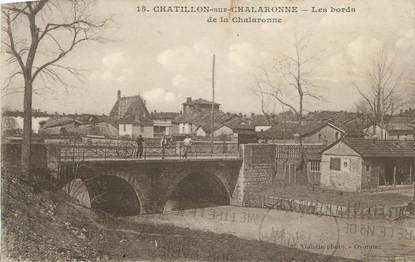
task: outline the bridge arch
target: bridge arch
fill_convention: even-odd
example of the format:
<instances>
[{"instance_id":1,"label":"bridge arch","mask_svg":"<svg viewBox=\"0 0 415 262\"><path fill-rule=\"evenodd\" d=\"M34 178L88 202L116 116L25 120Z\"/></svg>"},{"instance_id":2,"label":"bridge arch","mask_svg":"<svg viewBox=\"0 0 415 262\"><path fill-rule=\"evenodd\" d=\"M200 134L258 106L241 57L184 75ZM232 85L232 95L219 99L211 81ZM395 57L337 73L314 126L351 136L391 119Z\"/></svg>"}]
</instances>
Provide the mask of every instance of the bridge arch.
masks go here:
<instances>
[{"instance_id":1,"label":"bridge arch","mask_svg":"<svg viewBox=\"0 0 415 262\"><path fill-rule=\"evenodd\" d=\"M172 186L169 193L164 207L164 211L180 210L184 209L199 208L214 206L229 205L230 203L231 195L229 187L225 180L220 173L191 172L182 177L176 184Z\"/></svg>"},{"instance_id":2,"label":"bridge arch","mask_svg":"<svg viewBox=\"0 0 415 262\"><path fill-rule=\"evenodd\" d=\"M120 171L114 172L107 172L84 167L82 167L78 170L77 179L74 180L81 180L84 186L86 187L89 199L89 206L94 209L99 209L116 216L123 216L136 215L145 213L144 206L144 197L138 183L134 177L125 172ZM73 179L70 183L74 183ZM81 197L85 199L85 195Z\"/></svg>"}]
</instances>

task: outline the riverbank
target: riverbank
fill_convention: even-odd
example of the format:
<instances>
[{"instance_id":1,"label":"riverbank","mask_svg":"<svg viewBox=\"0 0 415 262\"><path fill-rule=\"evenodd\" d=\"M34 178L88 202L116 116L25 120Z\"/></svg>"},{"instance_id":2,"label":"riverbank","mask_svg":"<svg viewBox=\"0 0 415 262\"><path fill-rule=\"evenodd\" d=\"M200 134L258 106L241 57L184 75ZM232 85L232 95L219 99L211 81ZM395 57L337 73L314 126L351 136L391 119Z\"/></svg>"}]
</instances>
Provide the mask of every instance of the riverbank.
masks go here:
<instances>
[{"instance_id":1,"label":"riverbank","mask_svg":"<svg viewBox=\"0 0 415 262\"><path fill-rule=\"evenodd\" d=\"M55 191L38 188L35 193L33 188L25 184L16 176L9 173L2 172L2 259L14 261L22 260L39 261L196 261L324 261L329 257L278 245L255 240L242 239L230 234L219 234L164 224L163 225L146 222L137 223L118 219L101 212L95 212L80 205L62 191ZM352 261L347 259L335 258L329 261Z\"/></svg>"}]
</instances>

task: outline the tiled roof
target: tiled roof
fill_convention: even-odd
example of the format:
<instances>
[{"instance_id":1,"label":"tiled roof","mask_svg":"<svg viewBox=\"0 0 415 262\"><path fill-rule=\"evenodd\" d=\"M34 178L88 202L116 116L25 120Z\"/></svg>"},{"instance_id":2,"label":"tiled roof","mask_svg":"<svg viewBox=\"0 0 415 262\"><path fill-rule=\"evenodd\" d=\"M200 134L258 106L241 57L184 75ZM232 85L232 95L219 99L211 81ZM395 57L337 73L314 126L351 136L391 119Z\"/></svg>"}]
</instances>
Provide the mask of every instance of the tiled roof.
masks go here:
<instances>
[{"instance_id":1,"label":"tiled roof","mask_svg":"<svg viewBox=\"0 0 415 262\"><path fill-rule=\"evenodd\" d=\"M227 114L221 111L216 111L214 115L214 128L215 130L225 125L226 122L230 120L235 119L236 115L231 114ZM207 113L200 115L194 120L194 124L200 127L202 127L205 132L210 133L212 128L211 123L211 115L210 113Z\"/></svg>"},{"instance_id":2,"label":"tiled roof","mask_svg":"<svg viewBox=\"0 0 415 262\"><path fill-rule=\"evenodd\" d=\"M239 130L244 129L254 129L254 125L252 123L251 119L243 118L237 117L239 118L234 118L224 123L223 125L225 125L229 127L234 130L237 129Z\"/></svg>"},{"instance_id":3,"label":"tiled roof","mask_svg":"<svg viewBox=\"0 0 415 262\"><path fill-rule=\"evenodd\" d=\"M257 126L268 126L271 124L276 123L275 116L273 115L267 115L269 116L263 115L252 115L250 118L252 122L252 125Z\"/></svg>"},{"instance_id":4,"label":"tiled roof","mask_svg":"<svg viewBox=\"0 0 415 262\"><path fill-rule=\"evenodd\" d=\"M183 105L196 105L205 104L203 105L208 104L212 104L212 102L201 98L195 100L193 100L189 102L184 102ZM220 105L219 103L215 103L215 105Z\"/></svg>"},{"instance_id":5,"label":"tiled roof","mask_svg":"<svg viewBox=\"0 0 415 262\"><path fill-rule=\"evenodd\" d=\"M359 114L351 112L343 111L318 111L314 112L311 112L306 115L305 118L310 121L330 122L336 124L334 125L339 125L347 122L359 116Z\"/></svg>"},{"instance_id":6,"label":"tiled roof","mask_svg":"<svg viewBox=\"0 0 415 262\"><path fill-rule=\"evenodd\" d=\"M64 116L66 117L53 118L46 120L44 127L47 128L53 127L66 125L70 123L75 122L79 124L81 124L81 122L70 117Z\"/></svg>"},{"instance_id":7,"label":"tiled roof","mask_svg":"<svg viewBox=\"0 0 415 262\"><path fill-rule=\"evenodd\" d=\"M134 117L137 118L149 117L150 115L146 107L145 102L139 95L136 96L122 97L116 101L109 115L114 117L119 116L119 103L122 102L127 103L127 107L125 115L129 115Z\"/></svg>"},{"instance_id":8,"label":"tiled roof","mask_svg":"<svg viewBox=\"0 0 415 262\"><path fill-rule=\"evenodd\" d=\"M153 112L150 114L150 118L153 119L174 119L178 117L181 114L177 112Z\"/></svg>"},{"instance_id":9,"label":"tiled roof","mask_svg":"<svg viewBox=\"0 0 415 262\"><path fill-rule=\"evenodd\" d=\"M144 117L142 118L136 118L130 115L129 115L122 118L117 122L120 124L131 124L148 125L152 125L153 123L153 121L149 118Z\"/></svg>"},{"instance_id":10,"label":"tiled roof","mask_svg":"<svg viewBox=\"0 0 415 262\"><path fill-rule=\"evenodd\" d=\"M289 139L293 139L295 134L298 134L304 137L312 134L318 131L325 126L330 125L334 128L339 129L339 131L343 131L331 123L326 122L322 123L314 121L306 121L303 125L299 125L297 121L294 122L290 121L282 122L276 125L274 125L269 129L263 132L259 133L259 138L277 139L284 140Z\"/></svg>"},{"instance_id":11,"label":"tiled roof","mask_svg":"<svg viewBox=\"0 0 415 262\"><path fill-rule=\"evenodd\" d=\"M415 133L415 123L406 122L398 123L394 122L396 123L388 123L386 126L386 130L390 132L399 131L405 132L406 131L410 133Z\"/></svg>"},{"instance_id":12,"label":"tiled roof","mask_svg":"<svg viewBox=\"0 0 415 262\"><path fill-rule=\"evenodd\" d=\"M342 141L358 153L363 157L396 157L400 158L405 157L415 157L415 140L378 140L358 138L343 138ZM324 151L338 143L337 142L325 149Z\"/></svg>"}]
</instances>

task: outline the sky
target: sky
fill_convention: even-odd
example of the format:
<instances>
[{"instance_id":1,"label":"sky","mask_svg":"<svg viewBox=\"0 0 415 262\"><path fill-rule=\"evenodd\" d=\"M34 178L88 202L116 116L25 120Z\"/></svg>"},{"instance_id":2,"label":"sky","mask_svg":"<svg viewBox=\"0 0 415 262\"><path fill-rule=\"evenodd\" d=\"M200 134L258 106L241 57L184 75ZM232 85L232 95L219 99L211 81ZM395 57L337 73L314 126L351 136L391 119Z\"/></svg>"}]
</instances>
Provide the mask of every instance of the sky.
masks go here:
<instances>
[{"instance_id":1,"label":"sky","mask_svg":"<svg viewBox=\"0 0 415 262\"><path fill-rule=\"evenodd\" d=\"M401 92L404 99L415 87L415 5L413 0L365 0L304 1L298 0L234 0L233 5L256 6L297 6L301 9L314 7L353 7L357 11L353 13L317 13L303 12L295 14L252 14L256 17L278 17L283 19L282 23L260 24L206 23L208 16L226 16L228 14L138 13L136 7L144 5L150 8L156 5L207 5L219 7L230 7L231 1L212 1L175 1L125 0L121 1L97 0L92 10L95 17L112 17L113 24L102 34L111 39L103 43L85 43L63 60L62 64L82 69L82 82L67 78L75 87L64 88L51 84L49 89L42 88L44 84L41 80L35 82L36 94L33 99L33 107L50 112L109 114L116 99L117 89L125 96L140 95L145 98L150 111L179 111L186 97L211 99L212 55L216 56L215 79L215 101L221 103L224 112L260 113L261 109L260 100L252 90L255 86L255 76L261 73L261 67L273 71L272 62L283 55L294 55L295 37L306 37L308 45L304 52L308 56L317 56L308 66L312 73L309 77L318 87L317 94L323 98L318 101L306 100L306 110L354 110L360 95L352 84L370 65L369 60L383 47L394 60L396 70L405 74ZM2 91L2 107L22 109L22 94L10 94ZM267 99L267 110L278 112L286 109L271 99ZM2 60L2 72L10 72L13 67ZM6 73L2 73L3 81Z\"/></svg>"}]
</instances>

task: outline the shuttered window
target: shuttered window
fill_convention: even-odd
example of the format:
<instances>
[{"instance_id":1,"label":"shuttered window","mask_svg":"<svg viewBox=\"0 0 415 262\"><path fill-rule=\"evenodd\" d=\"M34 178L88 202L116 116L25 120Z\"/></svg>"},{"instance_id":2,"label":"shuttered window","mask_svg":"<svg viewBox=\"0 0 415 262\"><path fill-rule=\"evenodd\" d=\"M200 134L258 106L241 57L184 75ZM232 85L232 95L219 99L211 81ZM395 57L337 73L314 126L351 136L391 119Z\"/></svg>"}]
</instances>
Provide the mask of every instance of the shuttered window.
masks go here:
<instances>
[{"instance_id":1,"label":"shuttered window","mask_svg":"<svg viewBox=\"0 0 415 262\"><path fill-rule=\"evenodd\" d=\"M341 158L337 158L334 157L330 158L330 170L335 170L340 171L341 169Z\"/></svg>"}]
</instances>

